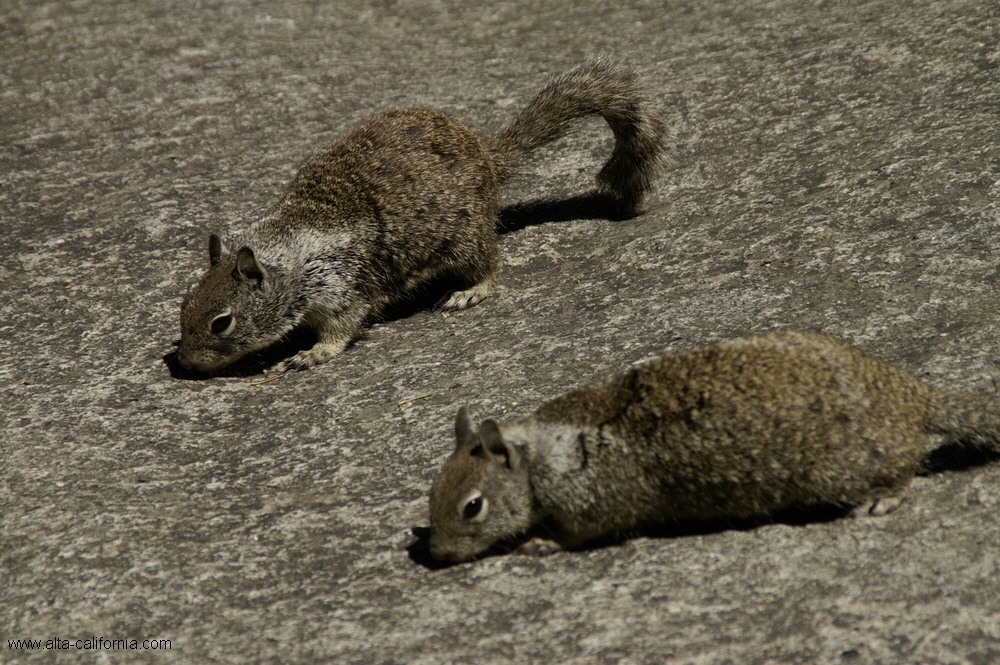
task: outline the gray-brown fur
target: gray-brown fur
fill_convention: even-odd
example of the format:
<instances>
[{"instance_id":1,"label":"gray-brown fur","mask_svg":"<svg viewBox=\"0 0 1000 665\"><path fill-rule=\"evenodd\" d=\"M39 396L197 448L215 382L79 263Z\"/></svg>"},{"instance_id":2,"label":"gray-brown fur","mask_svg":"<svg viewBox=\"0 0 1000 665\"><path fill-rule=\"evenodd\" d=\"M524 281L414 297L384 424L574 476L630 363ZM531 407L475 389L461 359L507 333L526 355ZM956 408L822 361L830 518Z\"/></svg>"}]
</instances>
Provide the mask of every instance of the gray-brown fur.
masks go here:
<instances>
[{"instance_id":1,"label":"gray-brown fur","mask_svg":"<svg viewBox=\"0 0 1000 665\"><path fill-rule=\"evenodd\" d=\"M786 331L731 341L649 361L608 384L583 387L542 406L530 418L498 426L489 420L475 433L463 408L456 423L457 447L431 491L431 552L436 558L465 561L502 539L516 536L545 519L558 526L553 543L531 543L527 549L546 551L578 545L602 534L620 532L650 521L758 517L789 507L830 504L856 509L855 514L883 514L895 508L927 453L931 435L942 434L956 442L995 446L1000 443L1000 400L996 396L933 390L904 372L823 334ZM478 495L486 509L469 520L465 503Z\"/></svg>"},{"instance_id":2,"label":"gray-brown fur","mask_svg":"<svg viewBox=\"0 0 1000 665\"><path fill-rule=\"evenodd\" d=\"M544 88L520 115L490 141L482 142L469 128L437 111L401 108L380 114L320 151L302 167L279 202L229 245L235 250L226 256L216 236L210 237L210 269L182 306L179 360L183 367L204 371L218 370L249 352L269 346L300 325L312 326L319 338L315 346L289 361L289 367L301 369L326 361L344 349L365 322L424 281L448 274L465 281L467 288L445 297L437 307L452 311L475 305L490 295L501 263L497 240L498 188L528 151L559 137L578 119L596 113L606 118L616 137L615 150L598 177L600 187L626 214L635 212L649 188L663 148L664 126L651 112L632 71L595 59L557 78Z\"/></svg>"}]
</instances>

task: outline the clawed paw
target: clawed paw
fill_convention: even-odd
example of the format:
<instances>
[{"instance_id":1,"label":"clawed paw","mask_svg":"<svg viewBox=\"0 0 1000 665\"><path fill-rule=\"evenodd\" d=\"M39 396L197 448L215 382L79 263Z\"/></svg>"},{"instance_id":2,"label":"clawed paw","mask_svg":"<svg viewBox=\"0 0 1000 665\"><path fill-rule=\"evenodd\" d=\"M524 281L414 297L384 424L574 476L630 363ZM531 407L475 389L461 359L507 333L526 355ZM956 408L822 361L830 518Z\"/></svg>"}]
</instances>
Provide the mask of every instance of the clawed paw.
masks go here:
<instances>
[{"instance_id":1,"label":"clawed paw","mask_svg":"<svg viewBox=\"0 0 1000 665\"><path fill-rule=\"evenodd\" d=\"M328 362L338 353L329 349L314 347L310 349L301 351L295 356L286 361L284 367L284 371L299 370L305 370L310 368Z\"/></svg>"},{"instance_id":2,"label":"clawed paw","mask_svg":"<svg viewBox=\"0 0 1000 665\"><path fill-rule=\"evenodd\" d=\"M556 541L537 537L534 537L518 547L513 553L518 555L535 556L547 556L563 549Z\"/></svg>"},{"instance_id":3,"label":"clawed paw","mask_svg":"<svg viewBox=\"0 0 1000 665\"><path fill-rule=\"evenodd\" d=\"M854 508L851 512L851 517L856 518L871 516L883 516L893 512L900 506L902 499L899 497L885 497L877 500L871 503L865 503Z\"/></svg>"},{"instance_id":4,"label":"clawed paw","mask_svg":"<svg viewBox=\"0 0 1000 665\"><path fill-rule=\"evenodd\" d=\"M455 291L448 294L436 304L435 310L445 312L463 310L478 304L491 295L492 291L492 287L481 285L477 285L469 289L461 291Z\"/></svg>"}]
</instances>

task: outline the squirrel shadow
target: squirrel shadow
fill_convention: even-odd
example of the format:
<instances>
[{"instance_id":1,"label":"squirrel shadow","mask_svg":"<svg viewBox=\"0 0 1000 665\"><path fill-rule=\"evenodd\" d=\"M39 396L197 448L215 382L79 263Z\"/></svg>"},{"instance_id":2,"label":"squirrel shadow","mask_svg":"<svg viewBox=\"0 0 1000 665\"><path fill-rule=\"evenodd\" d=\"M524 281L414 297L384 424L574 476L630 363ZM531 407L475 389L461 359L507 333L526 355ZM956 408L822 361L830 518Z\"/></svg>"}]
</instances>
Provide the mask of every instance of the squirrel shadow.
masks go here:
<instances>
[{"instance_id":1,"label":"squirrel shadow","mask_svg":"<svg viewBox=\"0 0 1000 665\"><path fill-rule=\"evenodd\" d=\"M625 532L604 535L569 550L575 552L596 550L623 545L628 540L641 537L670 539L706 535L728 531L749 531L762 526L781 524L792 526L826 523L849 517L852 508L830 504L791 507L774 513L753 518L669 521L647 523ZM962 471L1000 461L1000 450L948 442L927 454L917 475L926 476L948 471ZM444 569L459 564L435 560L430 554L429 547L430 528L426 527L414 527L410 530L418 539L406 548L412 561L430 570ZM510 554L520 545L534 537L550 538L553 531L552 525L542 523L522 536L497 543L473 560Z\"/></svg>"},{"instance_id":2,"label":"squirrel shadow","mask_svg":"<svg viewBox=\"0 0 1000 665\"><path fill-rule=\"evenodd\" d=\"M634 218L636 214L626 214L622 212L619 202L613 197L598 191L592 191L587 193L566 198L541 198L504 206L501 210L497 227L497 235L503 235L532 226L550 222L564 222L578 220L603 219L614 221L622 221Z\"/></svg>"},{"instance_id":3,"label":"squirrel shadow","mask_svg":"<svg viewBox=\"0 0 1000 665\"><path fill-rule=\"evenodd\" d=\"M1000 450L994 450L987 447L956 443L947 443L936 448L926 455L917 474L919 476L927 476L946 471L962 471L1000 461Z\"/></svg>"}]
</instances>

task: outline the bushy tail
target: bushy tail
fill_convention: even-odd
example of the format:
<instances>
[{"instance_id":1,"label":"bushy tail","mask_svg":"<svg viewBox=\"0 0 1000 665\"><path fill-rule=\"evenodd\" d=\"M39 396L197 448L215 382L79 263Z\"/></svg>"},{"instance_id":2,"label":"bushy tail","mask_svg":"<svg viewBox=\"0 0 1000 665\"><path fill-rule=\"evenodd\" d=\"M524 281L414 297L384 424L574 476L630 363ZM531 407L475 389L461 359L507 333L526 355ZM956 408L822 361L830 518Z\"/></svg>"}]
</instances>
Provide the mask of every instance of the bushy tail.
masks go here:
<instances>
[{"instance_id":1,"label":"bushy tail","mask_svg":"<svg viewBox=\"0 0 1000 665\"><path fill-rule=\"evenodd\" d=\"M652 113L637 83L637 75L633 70L613 65L604 59L594 59L554 79L529 103L523 112L488 142L488 146L497 162L501 179L506 178L527 153L562 136L576 120L597 113L604 117L615 135L616 143L612 154L598 175L597 180L601 191L615 200L623 213L631 214L635 212L652 182L663 150L665 130L663 123Z\"/></svg>"},{"instance_id":2,"label":"bushy tail","mask_svg":"<svg viewBox=\"0 0 1000 665\"><path fill-rule=\"evenodd\" d=\"M927 430L934 433L947 435L949 439L965 444L986 447L1000 451L1000 397L992 394L981 393L954 392L934 390L931 395L926 424Z\"/></svg>"}]
</instances>

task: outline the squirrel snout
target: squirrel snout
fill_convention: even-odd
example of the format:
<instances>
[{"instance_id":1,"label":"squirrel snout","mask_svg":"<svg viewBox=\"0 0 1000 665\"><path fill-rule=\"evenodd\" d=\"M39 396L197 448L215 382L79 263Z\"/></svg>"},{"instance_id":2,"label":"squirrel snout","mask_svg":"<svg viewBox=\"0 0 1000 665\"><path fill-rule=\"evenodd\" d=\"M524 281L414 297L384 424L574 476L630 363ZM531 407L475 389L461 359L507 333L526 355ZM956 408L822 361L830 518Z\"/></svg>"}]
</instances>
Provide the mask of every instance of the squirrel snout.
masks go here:
<instances>
[{"instance_id":1,"label":"squirrel snout","mask_svg":"<svg viewBox=\"0 0 1000 665\"><path fill-rule=\"evenodd\" d=\"M436 539L432 532L429 544L429 548L432 558L438 561L456 563L467 560L470 556L464 554L453 548L449 548L440 542L440 539Z\"/></svg>"},{"instance_id":2,"label":"squirrel snout","mask_svg":"<svg viewBox=\"0 0 1000 665\"><path fill-rule=\"evenodd\" d=\"M438 545L434 543L430 543L430 553L433 558L438 561L456 561L452 557L453 553L452 553Z\"/></svg>"},{"instance_id":3,"label":"squirrel snout","mask_svg":"<svg viewBox=\"0 0 1000 665\"><path fill-rule=\"evenodd\" d=\"M182 368L186 370L191 370L195 369L192 360L190 352L187 347L182 345L177 352L177 359Z\"/></svg>"},{"instance_id":4,"label":"squirrel snout","mask_svg":"<svg viewBox=\"0 0 1000 665\"><path fill-rule=\"evenodd\" d=\"M192 350L190 346L186 346L182 343L177 352L177 359L181 367L185 370L199 372L210 372L216 370L217 366L206 359L205 354L202 352Z\"/></svg>"}]
</instances>

